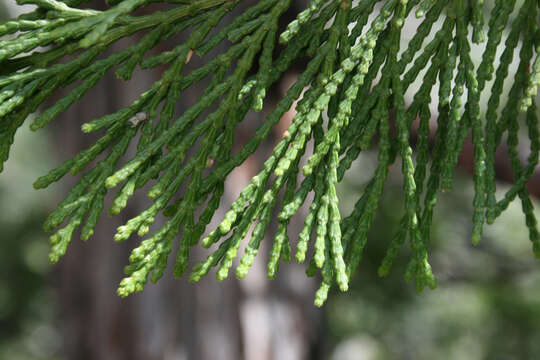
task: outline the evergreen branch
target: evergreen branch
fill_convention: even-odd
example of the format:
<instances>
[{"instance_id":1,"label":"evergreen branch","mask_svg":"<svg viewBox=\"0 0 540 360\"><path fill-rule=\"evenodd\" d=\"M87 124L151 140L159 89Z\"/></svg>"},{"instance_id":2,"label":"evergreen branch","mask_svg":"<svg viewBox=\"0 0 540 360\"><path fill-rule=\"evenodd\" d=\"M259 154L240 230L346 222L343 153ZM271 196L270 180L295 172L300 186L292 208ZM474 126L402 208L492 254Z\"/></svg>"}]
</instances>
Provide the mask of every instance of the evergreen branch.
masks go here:
<instances>
[{"instance_id":1,"label":"evergreen branch","mask_svg":"<svg viewBox=\"0 0 540 360\"><path fill-rule=\"evenodd\" d=\"M30 125L32 130L42 129L76 103L110 72L128 82L136 69L165 68L161 78L129 105L81 125L84 133L102 131L102 136L90 146L34 182L35 189L45 188L69 174L85 173L43 224L46 231L52 231L50 259L57 262L64 253L78 228L84 241L92 236L109 190L119 187L108 211L111 216L119 214L138 190L150 183L150 206L118 228L114 240L123 242L135 233L142 238L161 214L169 219L133 249L117 294L124 296L142 290L148 280L157 281L164 273L175 239L181 234L174 266L175 277L186 273L193 246L218 247L194 267L189 279L196 282L216 266L218 281L227 277L245 237L250 237L235 274L239 279L246 276L264 240L271 243L267 269L269 278L275 278L281 261L290 261L291 246L296 246L295 260L302 264L313 250L306 272L310 277L321 271L322 283L315 296L315 304L321 307L334 283L345 292L360 262L383 193L390 167L401 158L404 205L399 230L390 242L378 273L386 276L406 241L413 252L404 276L409 280L415 279L417 291L437 285L428 260L432 219L439 191L452 191L455 168L470 130L474 150L472 244L480 243L484 222L490 224L519 196L534 253L540 259L540 237L532 201L526 187L539 161L540 139L535 98L540 79L538 15L538 1L525 0L512 20L517 0L496 0L487 21L484 17L484 0L379 0L340 1L314 0L285 27L279 25L290 4L290 0L261 0L224 25L224 20L240 1L236 0L165 1L133 0L111 0L106 11L79 8L80 0L21 0L17 3L37 5L35 11L0 24L0 170L7 159L17 131L32 114L41 109ZM288 109L296 111L291 124L262 167L230 207L218 227L204 234L220 204L227 176L258 149ZM361 153L371 148L377 142L378 167L348 216L341 216L339 205L339 184ZM308 64L249 140L237 151L234 136L250 110L262 111L271 88L294 63L304 58ZM515 182L500 201L496 199L495 155L504 138ZM175 105L186 90L200 82L206 85L195 104L179 114ZM300 234L288 234L288 224L304 204L309 208ZM520 127L526 126L531 149L525 165L519 160ZM404 43L402 29L412 13L422 20L411 40ZM517 48L519 52L519 67L507 98L502 95ZM180 33L187 33L185 40L170 49L149 55L150 51ZM478 67L471 57L471 44L486 42ZM53 105L43 106L58 89L72 86L72 90ZM162 9L137 16L132 13L158 1L165 4ZM122 39L137 37L137 41L121 50L107 52ZM272 238L267 235L274 212L278 217L277 231ZM194 55L205 60L188 73L186 65ZM136 153L124 163L120 161L130 144L136 144ZM495 63L504 32L508 33L497 67ZM417 143L411 143L411 131L418 118ZM481 108L481 96L489 93L487 108ZM437 128L430 148L430 130ZM524 112L524 125L518 118Z\"/></svg>"}]
</instances>

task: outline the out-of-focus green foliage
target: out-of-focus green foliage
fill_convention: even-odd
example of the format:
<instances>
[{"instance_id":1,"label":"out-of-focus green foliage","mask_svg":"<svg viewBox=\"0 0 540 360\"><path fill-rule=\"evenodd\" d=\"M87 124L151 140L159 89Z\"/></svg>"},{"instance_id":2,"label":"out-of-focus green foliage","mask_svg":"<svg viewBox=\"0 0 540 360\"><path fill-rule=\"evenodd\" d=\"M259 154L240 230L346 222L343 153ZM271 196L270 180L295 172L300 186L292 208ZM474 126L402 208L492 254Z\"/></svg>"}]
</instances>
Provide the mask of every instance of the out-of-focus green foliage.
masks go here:
<instances>
[{"instance_id":1,"label":"out-of-focus green foliage","mask_svg":"<svg viewBox=\"0 0 540 360\"><path fill-rule=\"evenodd\" d=\"M332 360L362 359L367 360L438 360L449 359L472 360L510 359L531 360L540 358L540 269L530 253L519 202L511 203L508 210L484 235L489 239L480 248L472 247L466 239L470 236L470 214L472 210L464 201L473 191L470 179L459 177L454 185L461 190L459 194L442 196L434 218L432 244L433 248L432 265L439 278L439 290L418 296L404 285L399 272L389 275L386 282L378 281L376 271L388 240L399 226L399 218L393 205L402 195L394 176L381 204L381 210L369 235L376 239L366 249L359 275L351 285L349 295L335 294L329 300L325 313L327 329L325 333L332 338L326 350L333 352ZM353 183L351 178L341 190L346 194L363 185L360 176ZM396 267L405 268L408 259L405 254L397 258ZM370 157L364 157L364 167L369 169Z\"/></svg>"},{"instance_id":2,"label":"out-of-focus green foliage","mask_svg":"<svg viewBox=\"0 0 540 360\"><path fill-rule=\"evenodd\" d=\"M28 191L32 178L49 166L52 160L50 148L45 140L45 136L33 137L27 128L20 132L20 141L13 149L13 160L7 165L8 171L0 180L0 227L1 231L0 242L0 359L21 360L56 360L61 340L54 324L56 308L56 296L46 276L52 268L47 257L47 237L42 233L41 224L44 215L52 202L51 194L36 194Z\"/></svg>"}]
</instances>

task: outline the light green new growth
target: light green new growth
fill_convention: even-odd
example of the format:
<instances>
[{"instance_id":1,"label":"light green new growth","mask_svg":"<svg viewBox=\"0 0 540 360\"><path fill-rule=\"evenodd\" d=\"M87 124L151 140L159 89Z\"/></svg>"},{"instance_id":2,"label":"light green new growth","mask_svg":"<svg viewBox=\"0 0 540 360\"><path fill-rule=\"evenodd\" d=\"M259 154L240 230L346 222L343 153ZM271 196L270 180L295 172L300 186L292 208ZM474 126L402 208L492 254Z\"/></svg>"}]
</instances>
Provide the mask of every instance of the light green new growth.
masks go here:
<instances>
[{"instance_id":1,"label":"light green new growth","mask_svg":"<svg viewBox=\"0 0 540 360\"><path fill-rule=\"evenodd\" d=\"M292 248L299 264L308 259L308 276L321 272L322 283L315 296L315 305L322 306L334 284L345 292L359 265L384 189L390 166L400 159L404 200L400 229L390 242L378 274L388 274L403 245L409 244L412 255L404 277L415 282L417 291L437 285L428 257L432 217L439 192L452 190L455 169L466 138L471 135L474 154L474 190L471 241L476 245L481 241L484 222L491 224L516 197L520 199L534 254L540 259L540 237L532 203L526 185L538 165L540 148L536 98L540 77L540 34L537 21L539 2L535 0L404 0L314 0L285 27L280 27L291 0L262 0L243 4L243 12L234 10L241 0L112 0L105 12L83 8L80 0L17 0L19 4L35 4L36 10L0 25L0 171L7 159L17 131L33 113L32 131L44 127L84 97L109 72L128 82L136 69L164 68L161 78L126 107L81 125L84 133L101 132L101 137L91 146L35 181L35 189L45 188L68 174L85 173L44 223L45 230L52 231L50 260L59 261L79 227L83 241L92 236L108 192L118 187L108 211L110 215L120 214L134 194L149 183L150 206L118 228L114 240L123 242L135 234L146 236L160 214L169 218L133 249L117 294L125 296L142 290L149 279L156 282L163 274L170 258L174 258L174 276L182 276L188 269L192 246L218 247L192 269L190 280L196 282L216 266L218 281L227 278L245 240L247 244L235 271L238 278L246 277L264 241L269 242L268 277L275 278L281 261L290 261ZM223 198L226 177L257 150L295 103L293 122L249 185L239 195L216 228L207 229ZM379 164L350 214L341 214L337 187L355 160L376 141ZM270 88L298 61L307 61L304 69L247 142L237 149L235 135L250 110L261 111ZM495 155L504 140L515 182L501 200L496 199ZM206 85L196 102L183 112L176 111L179 98L196 83ZM520 161L518 133L525 125L530 151L525 165ZM302 207L308 209L300 233L291 233L287 225ZM151 51L178 34L185 34L184 42L159 54ZM483 43L481 62L476 65L471 56L471 44ZM422 20L407 42L404 26L415 17ZM71 86L71 91L55 103L46 105L57 89ZM110 52L110 47L125 38L137 39L120 51ZM509 79L509 66L515 60L519 64L515 79ZM136 144L136 154L121 161L131 143ZM203 59L197 67L186 67L193 56ZM269 231L275 214L278 220L275 234ZM158 12L147 7L158 2L163 4ZM505 85L510 95L502 97ZM488 105L481 106L484 94ZM412 130L418 139L411 142Z\"/></svg>"}]
</instances>

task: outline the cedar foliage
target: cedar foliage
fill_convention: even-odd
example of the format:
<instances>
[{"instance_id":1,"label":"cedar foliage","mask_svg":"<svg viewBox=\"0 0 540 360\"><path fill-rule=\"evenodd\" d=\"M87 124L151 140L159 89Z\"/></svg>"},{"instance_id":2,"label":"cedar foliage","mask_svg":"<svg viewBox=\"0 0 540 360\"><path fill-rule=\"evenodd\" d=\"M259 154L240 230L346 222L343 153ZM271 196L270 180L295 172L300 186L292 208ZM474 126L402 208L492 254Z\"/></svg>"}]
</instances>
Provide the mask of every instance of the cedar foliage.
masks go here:
<instances>
[{"instance_id":1,"label":"cedar foliage","mask_svg":"<svg viewBox=\"0 0 540 360\"><path fill-rule=\"evenodd\" d=\"M391 241L378 272L386 276L401 248L407 243L413 252L404 277L415 282L417 291L437 286L428 259L431 223L439 192L452 190L453 175L466 137L471 136L474 147L474 185L472 243L480 243L484 222L492 223L516 197L520 199L535 255L540 258L540 242L534 210L526 185L537 166L540 146L535 96L540 77L538 1L495 0L486 22L484 0L314 0L281 32L279 22L291 5L289 0L259 0L228 22L223 19L241 2L237 0L111 0L105 12L84 8L81 0L16 0L20 4L36 4L36 10L0 24L0 167L7 159L16 132L27 119L32 130L41 129L80 99L111 70L120 79L128 81L136 68L147 69L165 67L161 78L127 107L81 125L84 133L100 132L102 136L94 144L35 181L34 188L43 189L67 175L85 174L47 219L43 227L52 233L50 259L55 263L64 254L77 229L83 241L91 238L109 190L117 192L108 211L111 216L121 212L135 191L150 183L151 205L118 229L113 239L124 242L135 234L145 238L133 249L117 294L123 297L143 289L149 277L153 282L162 277L175 241L179 249L174 260L174 276L186 273L191 248L200 244L207 248L215 244L215 250L191 270L190 280L196 282L216 266L218 281L227 277L244 239L250 239L235 271L238 278L246 277L275 213L278 221L277 232L266 239L272 243L268 263L268 277L275 278L280 261L290 261L292 245L298 262L309 260L307 275L323 274L314 304L321 306L334 283L344 292L358 265L392 164L401 162L404 202L400 229ZM286 133L251 181L234 202L216 229L206 229L221 202L226 177L256 151L272 129L296 101L296 114ZM361 152L371 148L377 142L378 164L372 178L359 197L350 215L341 215L336 187ZM234 152L235 132L250 111L261 111L270 87L298 61L306 61L306 67L241 150ZM514 175L514 183L501 200L496 198L495 151L505 145ZM208 84L196 103L180 114L175 106L183 91L208 79ZM300 234L288 234L288 222L314 193ZM518 132L526 127L530 151L525 165L520 161ZM414 16L422 20L411 41L403 41L403 24ZM37 113L39 108L59 87L74 86L68 95ZM143 33L136 43L112 54L106 50L119 40ZM157 54L151 50L181 32L187 40ZM142 15L133 15L133 11L161 2L161 10ZM479 65L471 57L471 45L484 43ZM202 65L188 72L184 67L194 55L203 58ZM160 228L147 234L159 214L168 218ZM137 153L125 162L123 157L130 143L136 143ZM519 64L515 79L508 78L509 66L516 58ZM411 127L417 122L417 141L411 144ZM480 104L483 94L488 100L485 110ZM508 96L503 95L504 86L511 88Z\"/></svg>"}]
</instances>

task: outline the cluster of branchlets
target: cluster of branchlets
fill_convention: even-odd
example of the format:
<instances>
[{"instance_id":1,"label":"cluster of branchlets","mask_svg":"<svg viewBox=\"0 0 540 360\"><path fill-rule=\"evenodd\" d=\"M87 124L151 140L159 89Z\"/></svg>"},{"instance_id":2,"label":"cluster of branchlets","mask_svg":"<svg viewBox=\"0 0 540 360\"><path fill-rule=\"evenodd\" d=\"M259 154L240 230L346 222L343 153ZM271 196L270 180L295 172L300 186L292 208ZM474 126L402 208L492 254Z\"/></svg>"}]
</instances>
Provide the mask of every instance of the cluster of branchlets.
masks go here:
<instances>
[{"instance_id":1,"label":"cluster of branchlets","mask_svg":"<svg viewBox=\"0 0 540 360\"><path fill-rule=\"evenodd\" d=\"M118 291L122 297L143 289L148 280L157 281L163 274L173 247L178 247L174 268L175 277L187 271L190 249L200 243L207 248L215 245L215 251L194 267L189 279L196 282L216 266L218 280L226 279L244 239L250 237L235 272L238 279L247 276L276 212L278 220L268 260L268 277L275 278L280 261L290 261L292 244L296 246L295 260L303 263L309 255L308 276L321 272L322 282L314 303L322 306L333 284L346 291L362 257L391 165L400 157L403 177L404 206L400 229L391 241L378 272L387 275L402 246L408 243L413 254L406 270L406 279L414 280L418 291L437 285L427 257L432 220L438 192L452 190L453 174L465 140L471 134L474 152L473 244L480 242L484 222L492 223L519 195L535 255L540 258L540 236L526 184L539 161L540 141L535 97L540 78L539 41L537 0L525 0L518 9L515 0L496 0L486 26L483 0L379 0L339 1L313 0L280 35L278 21L290 5L290 0L262 0L237 15L229 24L221 25L225 15L239 3L235 0L162 1L170 7L147 15L129 15L155 0L116 0L108 11L79 10L80 0L18 0L38 6L35 11L0 25L0 165L6 160L17 129L58 88L75 85L69 94L34 117L30 129L42 128L77 101L112 69L120 79L129 80L135 68L167 67L160 80L127 107L82 125L83 133L103 131L101 139L35 182L35 188L45 188L65 175L86 172L46 220L44 229L54 232L50 257L55 262L64 254L77 228L85 241L92 235L109 190L121 184L108 211L112 216L122 211L135 191L153 182L148 194L153 204L118 229L114 240L125 241L135 233L143 238L161 213L169 219L133 249ZM215 230L206 232L223 195L225 178L254 152L295 102L297 111L288 130L248 186L240 194ZM241 150L233 153L235 131L250 110L261 111L267 91L297 59L309 59L305 69ZM377 142L378 166L349 215L342 219L336 187L361 153ZM495 199L495 153L504 138L515 181L501 200ZM207 78L210 82L196 103L179 115L175 106L182 92ZM288 224L312 193L313 197L300 234L288 234ZM157 55L147 55L157 44L189 29L187 41ZM411 13L423 19L412 39L402 49L402 26ZM109 45L143 30L144 34L136 44L106 56ZM525 166L518 154L519 130L526 126L531 150ZM506 101L502 95L509 68L519 51L519 68ZM486 42L481 63L476 67L470 56L470 42ZM203 65L188 72L184 68L194 54L204 59ZM122 165L118 165L132 141L137 144L136 154ZM489 103L484 113L480 107L480 96L489 90ZM416 80L421 83L408 106L405 100ZM225 43L229 46L216 56L208 59L210 51ZM411 143L410 132L416 122L417 142ZM438 104L437 114L432 114L431 103ZM438 99L431 97L438 83ZM509 31L499 56L505 30ZM313 154L304 159L313 143Z\"/></svg>"}]
</instances>

